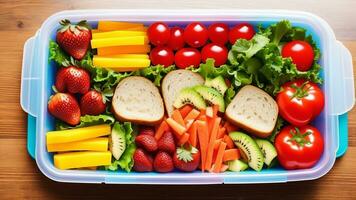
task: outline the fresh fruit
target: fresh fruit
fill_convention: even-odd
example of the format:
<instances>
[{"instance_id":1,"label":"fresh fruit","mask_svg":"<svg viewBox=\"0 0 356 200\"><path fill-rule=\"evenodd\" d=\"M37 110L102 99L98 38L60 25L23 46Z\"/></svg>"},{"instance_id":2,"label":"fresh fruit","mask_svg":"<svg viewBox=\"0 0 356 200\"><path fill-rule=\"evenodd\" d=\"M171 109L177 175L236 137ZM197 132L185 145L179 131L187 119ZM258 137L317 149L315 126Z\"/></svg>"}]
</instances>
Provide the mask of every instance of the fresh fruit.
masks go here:
<instances>
[{"instance_id":1,"label":"fresh fruit","mask_svg":"<svg viewBox=\"0 0 356 200\"><path fill-rule=\"evenodd\" d=\"M229 35L229 40L231 44L235 44L236 40L240 39L244 39L248 40L252 39L252 38L255 34L255 33L254 29L252 25L247 23L244 23L237 25L230 30Z\"/></svg>"},{"instance_id":2,"label":"fresh fruit","mask_svg":"<svg viewBox=\"0 0 356 200\"><path fill-rule=\"evenodd\" d=\"M286 169L304 169L313 167L319 160L323 152L324 146L323 138L320 133L315 127L308 125L297 128L298 127L293 126L287 126L283 128L277 136L275 140L275 146L277 151L279 163Z\"/></svg>"},{"instance_id":3,"label":"fresh fruit","mask_svg":"<svg viewBox=\"0 0 356 200\"><path fill-rule=\"evenodd\" d=\"M176 149L173 133L169 131L166 131L159 140L158 143L158 150L166 152L170 154L174 154L174 153Z\"/></svg>"},{"instance_id":4,"label":"fresh fruit","mask_svg":"<svg viewBox=\"0 0 356 200\"><path fill-rule=\"evenodd\" d=\"M121 156L124 152L126 148L126 144L125 133L126 132L121 129L120 123L115 123L112 130L110 138L110 150L112 153L113 157L117 160L119 160Z\"/></svg>"},{"instance_id":5,"label":"fresh fruit","mask_svg":"<svg viewBox=\"0 0 356 200\"><path fill-rule=\"evenodd\" d=\"M158 147L157 142L153 136L149 135L137 135L135 139L136 144L138 147L142 147L144 149L149 152L152 152L156 151Z\"/></svg>"},{"instance_id":6,"label":"fresh fruit","mask_svg":"<svg viewBox=\"0 0 356 200\"><path fill-rule=\"evenodd\" d=\"M143 149L139 148L137 148L134 153L133 157L134 163L133 169L138 172L149 172L153 170L153 163L152 159Z\"/></svg>"},{"instance_id":7,"label":"fresh fruit","mask_svg":"<svg viewBox=\"0 0 356 200\"><path fill-rule=\"evenodd\" d=\"M296 126L302 126L308 124L316 117L320 114L324 106L324 95L321 89L314 83L300 79L294 81L288 82L282 85L282 92L278 93L276 98L279 109L279 114L287 121L292 124Z\"/></svg>"},{"instance_id":8,"label":"fresh fruit","mask_svg":"<svg viewBox=\"0 0 356 200\"><path fill-rule=\"evenodd\" d=\"M84 94L88 92L90 88L90 75L86 70L73 66L69 66L67 67L63 67L59 69L56 75L55 88L60 92L68 92L73 94L77 93Z\"/></svg>"},{"instance_id":9,"label":"fresh fruit","mask_svg":"<svg viewBox=\"0 0 356 200\"><path fill-rule=\"evenodd\" d=\"M196 49L192 48L183 48L176 52L175 57L175 63L178 68L183 69L184 69L190 66L198 67L201 61L201 56L200 52Z\"/></svg>"},{"instance_id":10,"label":"fresh fruit","mask_svg":"<svg viewBox=\"0 0 356 200\"><path fill-rule=\"evenodd\" d=\"M79 124L80 120L80 109L77 101L71 94L63 93L57 93L50 97L50 99L48 103L48 109L51 114L55 117L67 123L72 126Z\"/></svg>"},{"instance_id":11,"label":"fresh fruit","mask_svg":"<svg viewBox=\"0 0 356 200\"><path fill-rule=\"evenodd\" d=\"M221 45L225 45L229 38L229 27L224 23L215 23L211 25L210 25L208 29L208 31L209 39L213 42Z\"/></svg>"},{"instance_id":12,"label":"fresh fruit","mask_svg":"<svg viewBox=\"0 0 356 200\"><path fill-rule=\"evenodd\" d=\"M104 98L102 93L97 91L98 90L91 90L83 95L80 101L80 107L82 116L83 115L98 115L104 112L105 112L106 109L105 98Z\"/></svg>"},{"instance_id":13,"label":"fresh fruit","mask_svg":"<svg viewBox=\"0 0 356 200\"><path fill-rule=\"evenodd\" d=\"M155 131L154 131L153 127L147 126L141 126L139 129L139 135L148 135L153 136L155 135Z\"/></svg>"},{"instance_id":14,"label":"fresh fruit","mask_svg":"<svg viewBox=\"0 0 356 200\"><path fill-rule=\"evenodd\" d=\"M182 171L188 172L195 171L197 168L200 162L200 154L199 150L194 147L185 148L183 147L179 147L175 152L174 156L173 157L174 166L178 169Z\"/></svg>"},{"instance_id":15,"label":"fresh fruit","mask_svg":"<svg viewBox=\"0 0 356 200\"><path fill-rule=\"evenodd\" d=\"M240 160L231 160L233 161L229 161L228 164L228 170L235 172L238 172L246 170L248 167L248 165L247 164Z\"/></svg>"},{"instance_id":16,"label":"fresh fruit","mask_svg":"<svg viewBox=\"0 0 356 200\"><path fill-rule=\"evenodd\" d=\"M284 58L290 57L295 65L299 71L308 71L312 65L314 60L314 52L312 46L308 43L304 41L296 40L294 41L289 42L283 46L281 54Z\"/></svg>"},{"instance_id":17,"label":"fresh fruit","mask_svg":"<svg viewBox=\"0 0 356 200\"><path fill-rule=\"evenodd\" d=\"M255 140L257 144L261 150L262 153L264 157L264 163L268 166L270 166L272 162L277 156L277 152L275 148L272 143L267 140L261 139L255 139Z\"/></svg>"},{"instance_id":18,"label":"fresh fruit","mask_svg":"<svg viewBox=\"0 0 356 200\"><path fill-rule=\"evenodd\" d=\"M181 90L175 100L173 106L176 108L180 108L187 104L193 105L195 108L200 109L205 109L206 107L206 105L204 99L192 88L185 88Z\"/></svg>"},{"instance_id":19,"label":"fresh fruit","mask_svg":"<svg viewBox=\"0 0 356 200\"><path fill-rule=\"evenodd\" d=\"M234 142L237 147L241 150L247 158L249 166L256 171L260 171L263 167L264 159L263 155L259 147L256 143L251 137L244 133L240 132L233 132L229 133L229 135Z\"/></svg>"},{"instance_id":20,"label":"fresh fruit","mask_svg":"<svg viewBox=\"0 0 356 200\"><path fill-rule=\"evenodd\" d=\"M220 112L224 112L225 110L225 103L224 98L219 92L212 88L205 86L199 85L194 87L194 90L202 96L205 101L212 105L217 105L219 106L219 110Z\"/></svg>"},{"instance_id":21,"label":"fresh fruit","mask_svg":"<svg viewBox=\"0 0 356 200\"><path fill-rule=\"evenodd\" d=\"M212 58L215 60L214 65L217 67L222 65L226 63L228 56L228 51L226 47L222 45L215 43L211 43L206 45L202 48L201 54L202 60L205 63L208 58Z\"/></svg>"},{"instance_id":22,"label":"fresh fruit","mask_svg":"<svg viewBox=\"0 0 356 200\"><path fill-rule=\"evenodd\" d=\"M168 153L164 152L158 152L154 159L153 166L155 170L155 171L159 172L164 173L168 172L173 171L174 167L172 158Z\"/></svg>"},{"instance_id":23,"label":"fresh fruit","mask_svg":"<svg viewBox=\"0 0 356 200\"><path fill-rule=\"evenodd\" d=\"M167 45L169 47L173 50L176 51L184 47L185 43L183 35L184 31L185 30L179 27L174 27L172 28L171 29L171 35Z\"/></svg>"},{"instance_id":24,"label":"fresh fruit","mask_svg":"<svg viewBox=\"0 0 356 200\"><path fill-rule=\"evenodd\" d=\"M201 47L207 42L208 38L208 31L206 27L202 24L198 22L194 22L192 23L191 23L187 26L186 27L183 34L185 42L192 47L196 48Z\"/></svg>"},{"instance_id":25,"label":"fresh fruit","mask_svg":"<svg viewBox=\"0 0 356 200\"><path fill-rule=\"evenodd\" d=\"M172 50L168 47L164 47L158 46L151 50L150 55L150 59L153 65L164 65L166 68L174 63L174 55Z\"/></svg>"},{"instance_id":26,"label":"fresh fruit","mask_svg":"<svg viewBox=\"0 0 356 200\"><path fill-rule=\"evenodd\" d=\"M226 90L228 89L228 87L225 82L224 78L222 76L218 76L212 79L208 78L205 81L204 85L212 88L219 92L222 95L224 95Z\"/></svg>"},{"instance_id":27,"label":"fresh fruit","mask_svg":"<svg viewBox=\"0 0 356 200\"><path fill-rule=\"evenodd\" d=\"M158 46L162 46L168 43L169 39L170 39L171 33L168 26L164 23L160 22L156 22L156 23L151 24L148 29L147 32L149 40L153 45Z\"/></svg>"},{"instance_id":28,"label":"fresh fruit","mask_svg":"<svg viewBox=\"0 0 356 200\"><path fill-rule=\"evenodd\" d=\"M90 42L91 38L91 33L86 22L87 21L81 21L75 25L71 24L69 20L63 20L59 23L63 26L57 31L56 40L57 42L62 49L75 59L80 60L84 57L89 47Z\"/></svg>"}]
</instances>

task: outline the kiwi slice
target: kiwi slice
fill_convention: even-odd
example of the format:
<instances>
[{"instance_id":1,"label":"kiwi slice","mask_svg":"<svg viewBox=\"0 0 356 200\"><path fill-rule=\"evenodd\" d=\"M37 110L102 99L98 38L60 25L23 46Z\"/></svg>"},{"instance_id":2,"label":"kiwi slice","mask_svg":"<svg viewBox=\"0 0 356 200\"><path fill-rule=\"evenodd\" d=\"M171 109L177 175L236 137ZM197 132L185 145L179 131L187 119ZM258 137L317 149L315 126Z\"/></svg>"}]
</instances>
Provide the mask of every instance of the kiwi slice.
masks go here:
<instances>
[{"instance_id":1,"label":"kiwi slice","mask_svg":"<svg viewBox=\"0 0 356 200\"><path fill-rule=\"evenodd\" d=\"M225 104L223 96L219 92L214 89L207 86L199 85L194 87L194 90L202 96L205 101L212 105L218 105L219 107L219 111L221 112L225 112Z\"/></svg>"},{"instance_id":2,"label":"kiwi slice","mask_svg":"<svg viewBox=\"0 0 356 200\"><path fill-rule=\"evenodd\" d=\"M119 123L115 123L114 128L113 126L112 131L110 137L110 150L112 153L113 157L117 160L119 160L126 148L125 131L122 130L120 125Z\"/></svg>"},{"instance_id":3,"label":"kiwi slice","mask_svg":"<svg viewBox=\"0 0 356 200\"><path fill-rule=\"evenodd\" d=\"M206 104L204 100L201 95L200 95L192 88L184 88L179 92L178 96L175 100L173 104L174 107L176 108L180 108L187 104L193 105L195 107L199 109L204 109L206 108Z\"/></svg>"},{"instance_id":4,"label":"kiwi slice","mask_svg":"<svg viewBox=\"0 0 356 200\"><path fill-rule=\"evenodd\" d=\"M240 160L231 160L233 161L229 161L228 164L228 170L236 172L238 172L246 170L248 167L248 165L244 162Z\"/></svg>"},{"instance_id":5,"label":"kiwi slice","mask_svg":"<svg viewBox=\"0 0 356 200\"><path fill-rule=\"evenodd\" d=\"M269 141L261 139L255 139L255 140L257 144L261 150L262 153L264 157L264 163L268 166L270 166L272 162L277 156L277 152L274 146Z\"/></svg>"},{"instance_id":6,"label":"kiwi slice","mask_svg":"<svg viewBox=\"0 0 356 200\"><path fill-rule=\"evenodd\" d=\"M205 81L205 86L211 87L212 88L219 92L222 95L224 95L225 92L228 88L223 77L222 76L218 76L212 79L208 78Z\"/></svg>"},{"instance_id":7,"label":"kiwi slice","mask_svg":"<svg viewBox=\"0 0 356 200\"><path fill-rule=\"evenodd\" d=\"M264 158L262 153L259 147L255 141L254 139L253 139L248 135L244 133L240 132L232 132L228 134L234 142L237 147L243 151L247 158L249 166L256 171L260 171L262 169L264 162Z\"/></svg>"}]
</instances>

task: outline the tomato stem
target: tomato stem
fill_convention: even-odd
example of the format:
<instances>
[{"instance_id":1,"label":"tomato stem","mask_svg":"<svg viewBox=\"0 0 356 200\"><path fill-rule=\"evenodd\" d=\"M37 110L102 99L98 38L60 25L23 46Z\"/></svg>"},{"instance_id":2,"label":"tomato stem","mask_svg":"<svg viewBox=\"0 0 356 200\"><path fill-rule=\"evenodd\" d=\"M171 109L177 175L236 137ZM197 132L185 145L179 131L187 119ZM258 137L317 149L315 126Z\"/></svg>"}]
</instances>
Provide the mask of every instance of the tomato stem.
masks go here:
<instances>
[{"instance_id":1,"label":"tomato stem","mask_svg":"<svg viewBox=\"0 0 356 200\"><path fill-rule=\"evenodd\" d=\"M310 86L306 88L305 87L308 83L308 81L307 81L302 84L302 85L298 87L296 84L292 84L291 87L296 90L292 97L290 98L292 99L296 97L296 98L300 99L305 97L309 95L308 91L311 86Z\"/></svg>"},{"instance_id":2,"label":"tomato stem","mask_svg":"<svg viewBox=\"0 0 356 200\"><path fill-rule=\"evenodd\" d=\"M301 134L299 129L296 127L294 131L293 128L290 132L292 136L292 138L287 141L291 142L295 141L298 145L302 147L306 145L307 144L311 144L311 142L305 138L307 136L311 134L311 133L312 132L308 131L303 134Z\"/></svg>"}]
</instances>

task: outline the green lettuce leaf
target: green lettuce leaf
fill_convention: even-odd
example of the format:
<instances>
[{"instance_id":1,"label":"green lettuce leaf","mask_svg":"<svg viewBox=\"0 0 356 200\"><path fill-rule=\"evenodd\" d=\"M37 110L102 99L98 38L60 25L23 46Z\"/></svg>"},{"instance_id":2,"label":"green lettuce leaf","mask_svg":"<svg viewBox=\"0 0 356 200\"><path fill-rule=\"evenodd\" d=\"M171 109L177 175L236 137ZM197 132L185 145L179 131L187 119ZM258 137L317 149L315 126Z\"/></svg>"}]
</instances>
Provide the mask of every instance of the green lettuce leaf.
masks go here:
<instances>
[{"instance_id":1,"label":"green lettuce leaf","mask_svg":"<svg viewBox=\"0 0 356 200\"><path fill-rule=\"evenodd\" d=\"M140 70L136 72L136 76L137 75L143 76L151 80L156 86L160 86L162 78L168 73L176 69L174 65L168 66L169 67L165 67L162 65L158 65L154 66L151 66Z\"/></svg>"},{"instance_id":2,"label":"green lettuce leaf","mask_svg":"<svg viewBox=\"0 0 356 200\"><path fill-rule=\"evenodd\" d=\"M225 102L225 106L226 105L230 104L236 93L235 89L233 85L232 85L226 90L225 95L225 99L224 97Z\"/></svg>"},{"instance_id":3,"label":"green lettuce leaf","mask_svg":"<svg viewBox=\"0 0 356 200\"><path fill-rule=\"evenodd\" d=\"M278 116L276 124L274 130L273 129L272 133L267 139L273 143L274 143L275 138L279 133L285 122L284 121L280 116Z\"/></svg>"},{"instance_id":4,"label":"green lettuce leaf","mask_svg":"<svg viewBox=\"0 0 356 200\"><path fill-rule=\"evenodd\" d=\"M225 78L226 78L229 76L228 71L230 66L226 65L223 65L219 67L215 67L214 64L214 59L210 58L208 58L205 63L201 63L199 67L198 68L192 67L187 68L187 69L192 71L198 73L206 79L207 78L214 78L221 75L222 76Z\"/></svg>"},{"instance_id":5,"label":"green lettuce leaf","mask_svg":"<svg viewBox=\"0 0 356 200\"><path fill-rule=\"evenodd\" d=\"M57 120L56 123L56 130L62 130L75 128L79 128L83 127L96 125L100 124L104 124L104 123L108 124L112 124L115 122L115 118L111 115L102 114L100 115L89 115L81 116L80 119L80 124L79 124L76 126L70 126L67 124L61 121Z\"/></svg>"},{"instance_id":6,"label":"green lettuce leaf","mask_svg":"<svg viewBox=\"0 0 356 200\"><path fill-rule=\"evenodd\" d=\"M132 168L134 163L133 159L133 155L136 149L136 146L134 140L135 140L135 136L137 131L133 128L131 123L129 122L125 122L121 124L117 121L114 125L113 129L114 129L119 132L124 132L125 134L126 148L119 160L115 160L112 164L106 167L106 169L111 171L115 171L119 169L119 167L127 172L130 172Z\"/></svg>"}]
</instances>

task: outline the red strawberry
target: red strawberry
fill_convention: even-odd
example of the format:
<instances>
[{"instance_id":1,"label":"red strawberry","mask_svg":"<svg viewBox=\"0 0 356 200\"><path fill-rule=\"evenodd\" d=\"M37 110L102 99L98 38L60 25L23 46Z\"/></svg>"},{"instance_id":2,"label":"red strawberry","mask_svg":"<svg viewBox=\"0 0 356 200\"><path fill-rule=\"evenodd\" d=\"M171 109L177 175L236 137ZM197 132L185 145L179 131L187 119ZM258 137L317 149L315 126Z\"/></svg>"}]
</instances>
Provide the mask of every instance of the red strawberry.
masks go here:
<instances>
[{"instance_id":1,"label":"red strawberry","mask_svg":"<svg viewBox=\"0 0 356 200\"><path fill-rule=\"evenodd\" d=\"M83 115L98 115L104 112L106 108L105 100L104 99L102 93L99 92L95 90L91 90L83 95L80 101L80 107L82 116Z\"/></svg>"},{"instance_id":2,"label":"red strawberry","mask_svg":"<svg viewBox=\"0 0 356 200\"><path fill-rule=\"evenodd\" d=\"M89 91L90 87L90 75L86 70L73 66L67 66L69 67L64 67L60 68L58 72L57 72L55 85L57 89L59 92L63 92L76 93L84 94Z\"/></svg>"},{"instance_id":3,"label":"red strawberry","mask_svg":"<svg viewBox=\"0 0 356 200\"><path fill-rule=\"evenodd\" d=\"M133 156L134 164L133 169L138 172L149 172L153 170L152 159L143 149L137 148L139 149L136 149Z\"/></svg>"},{"instance_id":4,"label":"red strawberry","mask_svg":"<svg viewBox=\"0 0 356 200\"><path fill-rule=\"evenodd\" d=\"M71 56L78 60L81 60L85 55L89 47L90 42L91 38L91 32L88 28L88 23L87 25L86 21L82 21L75 25L72 25L69 20L63 20L59 23L63 26L57 32L56 40L60 47Z\"/></svg>"},{"instance_id":5,"label":"red strawberry","mask_svg":"<svg viewBox=\"0 0 356 200\"><path fill-rule=\"evenodd\" d=\"M176 149L174 138L172 132L168 131L166 132L165 132L159 140L158 143L158 150L163 151L164 151L170 154L174 154L174 153Z\"/></svg>"},{"instance_id":6,"label":"red strawberry","mask_svg":"<svg viewBox=\"0 0 356 200\"><path fill-rule=\"evenodd\" d=\"M172 171L174 169L173 162L172 158L171 157L168 153L164 152L158 152L156 156L153 163L153 168L154 166L155 171L163 173Z\"/></svg>"},{"instance_id":7,"label":"red strawberry","mask_svg":"<svg viewBox=\"0 0 356 200\"><path fill-rule=\"evenodd\" d=\"M141 126L143 127L140 127L139 135L147 135L154 136L155 132L153 128L154 127L145 126Z\"/></svg>"},{"instance_id":8,"label":"red strawberry","mask_svg":"<svg viewBox=\"0 0 356 200\"><path fill-rule=\"evenodd\" d=\"M173 157L174 166L180 170L183 171L190 172L196 170L200 162L200 154L199 150L194 147L190 147L189 149L185 149L184 147L180 147L179 149L178 147Z\"/></svg>"},{"instance_id":9,"label":"red strawberry","mask_svg":"<svg viewBox=\"0 0 356 200\"><path fill-rule=\"evenodd\" d=\"M80 109L77 101L72 95L65 93L57 93L51 97L48 103L48 109L51 114L55 117L73 126L79 124L80 120Z\"/></svg>"},{"instance_id":10,"label":"red strawberry","mask_svg":"<svg viewBox=\"0 0 356 200\"><path fill-rule=\"evenodd\" d=\"M143 148L147 151L149 152L153 152L157 150L157 142L153 136L149 135L138 135L135 139L136 145Z\"/></svg>"}]
</instances>

